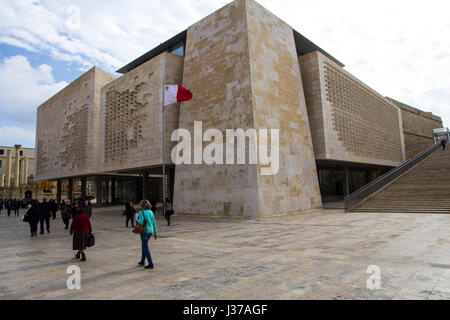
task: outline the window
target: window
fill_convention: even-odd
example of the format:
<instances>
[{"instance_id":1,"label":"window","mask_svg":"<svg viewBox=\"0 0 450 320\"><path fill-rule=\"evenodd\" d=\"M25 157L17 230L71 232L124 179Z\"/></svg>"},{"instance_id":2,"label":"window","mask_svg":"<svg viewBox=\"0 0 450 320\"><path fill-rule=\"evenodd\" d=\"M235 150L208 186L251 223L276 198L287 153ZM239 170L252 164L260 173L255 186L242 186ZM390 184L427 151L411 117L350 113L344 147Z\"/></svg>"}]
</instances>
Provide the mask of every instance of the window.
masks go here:
<instances>
[{"instance_id":1,"label":"window","mask_svg":"<svg viewBox=\"0 0 450 320\"><path fill-rule=\"evenodd\" d=\"M20 151L20 156L23 156L23 151Z\"/></svg>"},{"instance_id":2,"label":"window","mask_svg":"<svg viewBox=\"0 0 450 320\"><path fill-rule=\"evenodd\" d=\"M0 149L0 155L4 155L4 150L2 149Z\"/></svg>"},{"instance_id":3,"label":"window","mask_svg":"<svg viewBox=\"0 0 450 320\"><path fill-rule=\"evenodd\" d=\"M185 54L185 48L184 41L182 41L172 46L169 50L169 52L175 55L182 56L186 55Z\"/></svg>"},{"instance_id":4,"label":"window","mask_svg":"<svg viewBox=\"0 0 450 320\"><path fill-rule=\"evenodd\" d=\"M2 167L2 160L0 160L0 167Z\"/></svg>"}]
</instances>

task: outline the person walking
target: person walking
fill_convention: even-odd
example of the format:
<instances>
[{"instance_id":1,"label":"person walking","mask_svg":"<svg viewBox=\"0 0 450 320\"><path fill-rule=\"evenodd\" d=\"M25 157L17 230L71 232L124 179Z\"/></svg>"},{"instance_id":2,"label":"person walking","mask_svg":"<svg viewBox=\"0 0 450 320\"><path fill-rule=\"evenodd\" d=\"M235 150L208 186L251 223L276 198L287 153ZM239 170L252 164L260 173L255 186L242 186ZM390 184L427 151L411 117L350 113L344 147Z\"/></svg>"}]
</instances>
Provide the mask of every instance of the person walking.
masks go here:
<instances>
[{"instance_id":1,"label":"person walking","mask_svg":"<svg viewBox=\"0 0 450 320\"><path fill-rule=\"evenodd\" d=\"M58 205L54 199L51 199L49 203L50 203L51 211L51 213L54 221L56 219L56 215L58 210Z\"/></svg>"},{"instance_id":2,"label":"person walking","mask_svg":"<svg viewBox=\"0 0 450 320\"><path fill-rule=\"evenodd\" d=\"M18 199L14 199L13 204L13 208L14 214L15 216L19 216L19 212L20 206L19 201Z\"/></svg>"},{"instance_id":3,"label":"person walking","mask_svg":"<svg viewBox=\"0 0 450 320\"><path fill-rule=\"evenodd\" d=\"M133 202L127 202L125 206L125 213L124 211L126 218L126 227L128 228L129 221L131 221L131 225L134 229L135 216L136 210L135 210Z\"/></svg>"},{"instance_id":4,"label":"person walking","mask_svg":"<svg viewBox=\"0 0 450 320\"><path fill-rule=\"evenodd\" d=\"M70 234L73 235L73 250L77 250L77 254L75 256L76 259L80 259L81 254L81 261L86 261L86 257L85 252L88 240L88 236L92 234L92 228L89 217L86 214L82 208L77 208L75 211L75 215L72 221L70 228Z\"/></svg>"},{"instance_id":5,"label":"person walking","mask_svg":"<svg viewBox=\"0 0 450 320\"><path fill-rule=\"evenodd\" d=\"M51 207L46 198L44 198L42 203L40 205L41 214L40 221L40 234L44 234L44 224L45 222L47 232L50 233L50 223L51 211Z\"/></svg>"},{"instance_id":6,"label":"person walking","mask_svg":"<svg viewBox=\"0 0 450 320\"><path fill-rule=\"evenodd\" d=\"M32 206L27 212L24 217L24 221L28 222L30 226L31 237L37 237L37 227L41 217L41 211L39 207L39 203L37 200L33 200L32 204L30 205Z\"/></svg>"},{"instance_id":7,"label":"person walking","mask_svg":"<svg viewBox=\"0 0 450 320\"><path fill-rule=\"evenodd\" d=\"M145 258L147 258L148 264L145 268L148 269L153 269L154 265L152 260L150 251L148 246L148 242L153 234L156 241L157 237L157 228L154 214L151 210L151 205L147 200L143 200L139 203L141 208L138 214L137 220L136 222L140 225L146 227L146 232L140 233L141 241L141 250L142 248L141 261L137 264L143 266L145 265Z\"/></svg>"},{"instance_id":8,"label":"person walking","mask_svg":"<svg viewBox=\"0 0 450 320\"><path fill-rule=\"evenodd\" d=\"M444 139L443 140L442 138L441 143L443 150L447 149L446 148L447 141Z\"/></svg>"},{"instance_id":9,"label":"person walking","mask_svg":"<svg viewBox=\"0 0 450 320\"><path fill-rule=\"evenodd\" d=\"M8 199L6 202L5 207L7 209L8 217L10 216L13 205L12 203L12 199Z\"/></svg>"},{"instance_id":10,"label":"person walking","mask_svg":"<svg viewBox=\"0 0 450 320\"><path fill-rule=\"evenodd\" d=\"M82 206L81 207L84 211L86 215L90 218L91 218L92 214L92 207L90 203L87 199L85 199Z\"/></svg>"},{"instance_id":11,"label":"person walking","mask_svg":"<svg viewBox=\"0 0 450 320\"><path fill-rule=\"evenodd\" d=\"M79 201L75 199L75 200L72 201L72 207L70 212L71 216L72 220L76 214L77 209L79 209L80 208Z\"/></svg>"},{"instance_id":12,"label":"person walking","mask_svg":"<svg viewBox=\"0 0 450 320\"><path fill-rule=\"evenodd\" d=\"M61 215L66 231L69 227L69 225L71 216L72 208L71 203L69 199L67 199L61 207Z\"/></svg>"},{"instance_id":13,"label":"person walking","mask_svg":"<svg viewBox=\"0 0 450 320\"><path fill-rule=\"evenodd\" d=\"M166 197L164 206L165 210L165 217L167 221L168 224L166 225L170 226L170 219L172 214L173 216L174 212L172 202L167 198Z\"/></svg>"},{"instance_id":14,"label":"person walking","mask_svg":"<svg viewBox=\"0 0 450 320\"><path fill-rule=\"evenodd\" d=\"M0 199L0 217L2 212L2 211L4 208L4 204L3 199Z\"/></svg>"}]
</instances>

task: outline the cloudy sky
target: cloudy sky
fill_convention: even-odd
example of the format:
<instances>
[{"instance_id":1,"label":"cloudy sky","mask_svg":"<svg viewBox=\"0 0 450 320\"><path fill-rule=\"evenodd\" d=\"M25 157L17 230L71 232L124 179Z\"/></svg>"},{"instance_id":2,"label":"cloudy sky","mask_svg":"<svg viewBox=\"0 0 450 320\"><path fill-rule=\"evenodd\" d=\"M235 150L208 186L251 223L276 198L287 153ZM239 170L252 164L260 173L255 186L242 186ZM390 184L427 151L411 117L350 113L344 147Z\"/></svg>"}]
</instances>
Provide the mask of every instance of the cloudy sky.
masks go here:
<instances>
[{"instance_id":1,"label":"cloudy sky","mask_svg":"<svg viewBox=\"0 0 450 320\"><path fill-rule=\"evenodd\" d=\"M228 0L89 0L2 0L0 8L0 145L10 145L19 143L27 147L34 147L36 110L39 105L94 65L112 72L188 27L229 2ZM259 0L260 3L305 36L344 63L348 71L382 94L442 116L445 127L450 125L450 2L446 0L379 0L375 1L359 0Z\"/></svg>"}]
</instances>

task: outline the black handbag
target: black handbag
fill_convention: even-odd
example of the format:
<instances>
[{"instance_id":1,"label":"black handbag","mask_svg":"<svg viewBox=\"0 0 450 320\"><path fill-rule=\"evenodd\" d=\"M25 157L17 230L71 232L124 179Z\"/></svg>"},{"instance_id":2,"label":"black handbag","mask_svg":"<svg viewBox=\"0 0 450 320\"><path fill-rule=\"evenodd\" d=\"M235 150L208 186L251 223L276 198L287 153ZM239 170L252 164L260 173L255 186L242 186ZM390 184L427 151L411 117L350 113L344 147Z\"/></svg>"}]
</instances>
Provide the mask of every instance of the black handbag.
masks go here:
<instances>
[{"instance_id":1,"label":"black handbag","mask_svg":"<svg viewBox=\"0 0 450 320\"><path fill-rule=\"evenodd\" d=\"M91 247L95 245L95 238L94 234L89 234L88 237L87 241L87 245L85 246L90 247Z\"/></svg>"}]
</instances>

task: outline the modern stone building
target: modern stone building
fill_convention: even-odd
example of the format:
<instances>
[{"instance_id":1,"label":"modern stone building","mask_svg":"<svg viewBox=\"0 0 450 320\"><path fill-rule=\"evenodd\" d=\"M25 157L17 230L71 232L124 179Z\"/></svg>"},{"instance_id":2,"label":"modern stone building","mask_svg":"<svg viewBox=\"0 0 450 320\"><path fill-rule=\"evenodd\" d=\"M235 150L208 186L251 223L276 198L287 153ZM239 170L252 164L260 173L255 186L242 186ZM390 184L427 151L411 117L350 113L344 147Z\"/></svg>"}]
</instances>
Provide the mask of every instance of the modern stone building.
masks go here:
<instances>
[{"instance_id":1,"label":"modern stone building","mask_svg":"<svg viewBox=\"0 0 450 320\"><path fill-rule=\"evenodd\" d=\"M161 143L163 84L180 84L193 92L192 101L166 107L165 128L167 179L167 194L174 199L175 212L184 214L255 217L305 211L321 207L323 202L338 200L406 160L405 145L413 144L410 136L432 137L432 128L443 127L439 118L384 97L344 70L342 63L254 1L250 0L236 0L118 70L123 75L117 79L96 66L38 108L37 145L37 178L58 181L58 197L95 196L98 204L120 203L145 198L162 201L162 147ZM219 129L225 137L225 129L279 129L279 170L273 175L262 174L265 167L259 164L173 164L170 155L176 143L171 141L171 133L178 128L186 129L194 136L194 121L202 121L203 132L212 128Z\"/></svg>"}]
</instances>

